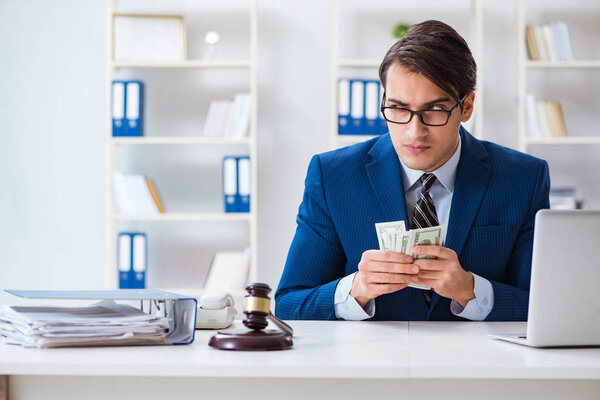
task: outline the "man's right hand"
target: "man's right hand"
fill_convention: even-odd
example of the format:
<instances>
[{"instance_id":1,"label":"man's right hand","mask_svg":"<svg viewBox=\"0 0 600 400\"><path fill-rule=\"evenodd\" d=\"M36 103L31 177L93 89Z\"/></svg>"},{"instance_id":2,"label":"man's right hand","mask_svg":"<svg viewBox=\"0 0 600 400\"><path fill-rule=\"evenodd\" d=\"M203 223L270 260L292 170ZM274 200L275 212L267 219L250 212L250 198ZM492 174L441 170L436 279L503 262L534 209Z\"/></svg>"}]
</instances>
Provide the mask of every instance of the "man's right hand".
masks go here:
<instances>
[{"instance_id":1,"label":"man's right hand","mask_svg":"<svg viewBox=\"0 0 600 400\"><path fill-rule=\"evenodd\" d=\"M350 294L363 308L368 301L381 295L394 292L403 289L412 281L411 277L418 274L419 269L417 265L412 264L413 260L411 256L398 253L393 251L379 250L367 250L362 255L361 261L358 266L358 271L354 278Z\"/></svg>"}]
</instances>

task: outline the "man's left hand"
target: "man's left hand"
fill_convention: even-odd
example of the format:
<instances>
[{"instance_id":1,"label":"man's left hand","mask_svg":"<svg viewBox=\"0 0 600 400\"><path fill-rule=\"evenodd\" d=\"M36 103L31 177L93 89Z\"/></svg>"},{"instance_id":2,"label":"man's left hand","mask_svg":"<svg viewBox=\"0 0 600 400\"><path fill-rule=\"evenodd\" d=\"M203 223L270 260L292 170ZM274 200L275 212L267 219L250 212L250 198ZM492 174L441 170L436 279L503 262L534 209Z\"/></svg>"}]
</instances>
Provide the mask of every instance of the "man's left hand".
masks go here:
<instances>
[{"instance_id":1,"label":"man's left hand","mask_svg":"<svg viewBox=\"0 0 600 400\"><path fill-rule=\"evenodd\" d=\"M419 274L412 277L413 282L424 284L430 286L440 295L455 300L464 308L471 299L475 298L474 291L474 279L472 274L464 270L460 264L456 253L451 249L436 245L418 245L413 248L414 255L426 255L435 256L437 259L416 259L412 262L419 266Z\"/></svg>"}]
</instances>

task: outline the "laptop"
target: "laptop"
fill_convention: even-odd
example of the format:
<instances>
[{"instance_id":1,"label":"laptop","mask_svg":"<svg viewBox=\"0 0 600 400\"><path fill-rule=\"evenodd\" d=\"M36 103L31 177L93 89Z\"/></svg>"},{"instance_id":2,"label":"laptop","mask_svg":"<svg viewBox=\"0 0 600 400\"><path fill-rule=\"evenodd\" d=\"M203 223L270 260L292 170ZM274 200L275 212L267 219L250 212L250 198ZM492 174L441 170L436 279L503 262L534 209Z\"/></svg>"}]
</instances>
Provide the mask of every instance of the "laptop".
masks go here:
<instances>
[{"instance_id":1,"label":"laptop","mask_svg":"<svg viewBox=\"0 0 600 400\"><path fill-rule=\"evenodd\" d=\"M527 329L527 333L511 334L489 334L494 338L534 347L593 346L600 346L600 211L564 210L541 210L536 214L533 247L533 252Z\"/></svg>"}]
</instances>

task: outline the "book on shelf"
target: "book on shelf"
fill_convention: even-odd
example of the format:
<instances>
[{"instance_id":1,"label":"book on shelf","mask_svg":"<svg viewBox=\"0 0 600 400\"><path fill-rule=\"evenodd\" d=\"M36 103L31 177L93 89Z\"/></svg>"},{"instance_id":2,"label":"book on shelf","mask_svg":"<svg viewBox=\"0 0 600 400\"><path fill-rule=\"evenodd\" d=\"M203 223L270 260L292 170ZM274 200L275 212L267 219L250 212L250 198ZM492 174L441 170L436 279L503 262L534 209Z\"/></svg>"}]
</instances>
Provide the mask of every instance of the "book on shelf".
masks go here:
<instances>
[{"instance_id":1,"label":"book on shelf","mask_svg":"<svg viewBox=\"0 0 600 400\"><path fill-rule=\"evenodd\" d=\"M138 137L143 135L143 82L136 80L113 80L111 92L112 132L112 137Z\"/></svg>"},{"instance_id":2,"label":"book on shelf","mask_svg":"<svg viewBox=\"0 0 600 400\"><path fill-rule=\"evenodd\" d=\"M224 210L226 213L237 212L249 213L252 194L251 191L252 184L251 177L252 174L250 160L249 156L224 156L222 166L222 184L224 204Z\"/></svg>"},{"instance_id":3,"label":"book on shelf","mask_svg":"<svg viewBox=\"0 0 600 400\"><path fill-rule=\"evenodd\" d=\"M251 252L248 246L242 251L221 251L214 254L211 264L204 286L205 291L225 291L229 292L244 289L247 283L249 268L251 260Z\"/></svg>"},{"instance_id":4,"label":"book on shelf","mask_svg":"<svg viewBox=\"0 0 600 400\"><path fill-rule=\"evenodd\" d=\"M147 254L147 234L138 232L121 232L118 234L117 247L117 268L119 276L119 289L140 289L145 288L146 284Z\"/></svg>"},{"instance_id":5,"label":"book on shelf","mask_svg":"<svg viewBox=\"0 0 600 400\"><path fill-rule=\"evenodd\" d=\"M556 21L545 24L531 25L527 25L525 29L525 37L529 59L536 61L574 61L570 32L567 22L561 21Z\"/></svg>"},{"instance_id":6,"label":"book on shelf","mask_svg":"<svg viewBox=\"0 0 600 400\"><path fill-rule=\"evenodd\" d=\"M380 111L383 92L383 88L378 80L364 79L355 79L341 78L338 82L338 135L380 135L388 132L387 124Z\"/></svg>"},{"instance_id":7,"label":"book on shelf","mask_svg":"<svg viewBox=\"0 0 600 400\"><path fill-rule=\"evenodd\" d=\"M567 132L562 108L559 102L550 100L538 101L533 94L528 93L525 102L525 109L527 124L528 136L531 138L537 138L562 137L567 136Z\"/></svg>"},{"instance_id":8,"label":"book on shelf","mask_svg":"<svg viewBox=\"0 0 600 400\"><path fill-rule=\"evenodd\" d=\"M211 101L205 122L203 136L212 137L221 137L242 138L248 135L250 116L250 93L239 93L235 95L233 100L215 100Z\"/></svg>"},{"instance_id":9,"label":"book on shelf","mask_svg":"<svg viewBox=\"0 0 600 400\"><path fill-rule=\"evenodd\" d=\"M113 185L115 204L117 211L121 214L139 216L157 215L165 212L164 206L161 200L156 186L153 180L142 175L136 174L124 174L119 172L115 172L113 178Z\"/></svg>"},{"instance_id":10,"label":"book on shelf","mask_svg":"<svg viewBox=\"0 0 600 400\"><path fill-rule=\"evenodd\" d=\"M579 209L583 208L584 201L576 196L576 188L571 186L560 186L558 187L552 187L550 190L550 197L549 195L551 209Z\"/></svg>"}]
</instances>

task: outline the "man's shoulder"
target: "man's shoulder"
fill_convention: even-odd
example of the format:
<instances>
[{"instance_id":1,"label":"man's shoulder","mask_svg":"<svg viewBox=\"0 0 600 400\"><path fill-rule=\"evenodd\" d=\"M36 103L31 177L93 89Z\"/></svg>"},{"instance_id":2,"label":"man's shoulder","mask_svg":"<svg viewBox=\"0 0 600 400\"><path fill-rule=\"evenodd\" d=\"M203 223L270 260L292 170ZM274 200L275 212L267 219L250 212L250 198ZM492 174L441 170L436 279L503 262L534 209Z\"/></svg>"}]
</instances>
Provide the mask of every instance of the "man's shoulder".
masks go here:
<instances>
[{"instance_id":1,"label":"man's shoulder","mask_svg":"<svg viewBox=\"0 0 600 400\"><path fill-rule=\"evenodd\" d=\"M539 167L547 163L546 161L537 157L491 142L483 140L480 140L481 145L487 150L489 161L493 164L503 168L515 168L519 169L523 168L527 169L532 168Z\"/></svg>"}]
</instances>

